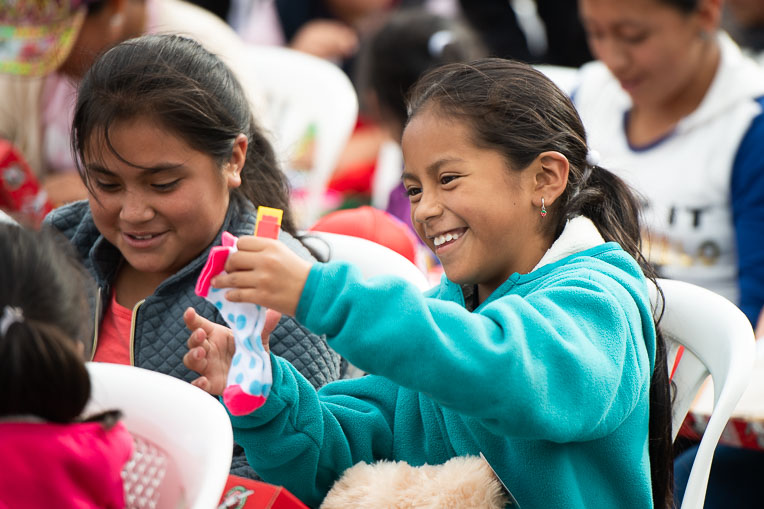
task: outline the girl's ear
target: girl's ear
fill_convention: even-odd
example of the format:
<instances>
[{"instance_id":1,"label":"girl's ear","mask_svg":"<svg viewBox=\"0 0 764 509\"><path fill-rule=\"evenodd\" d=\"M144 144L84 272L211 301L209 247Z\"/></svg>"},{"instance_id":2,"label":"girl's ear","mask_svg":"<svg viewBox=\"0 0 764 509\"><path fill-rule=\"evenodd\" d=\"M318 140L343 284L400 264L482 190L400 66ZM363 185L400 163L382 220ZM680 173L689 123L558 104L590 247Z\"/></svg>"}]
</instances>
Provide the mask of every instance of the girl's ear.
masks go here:
<instances>
[{"instance_id":1,"label":"girl's ear","mask_svg":"<svg viewBox=\"0 0 764 509\"><path fill-rule=\"evenodd\" d=\"M230 159L224 166L223 171L229 190L240 186L242 182L241 173L244 167L248 145L248 140L247 136L243 134L239 134L235 140Z\"/></svg>"},{"instance_id":2,"label":"girl's ear","mask_svg":"<svg viewBox=\"0 0 764 509\"><path fill-rule=\"evenodd\" d=\"M710 35L714 34L719 27L721 22L722 0L701 0L698 5L695 11L701 32Z\"/></svg>"},{"instance_id":3,"label":"girl's ear","mask_svg":"<svg viewBox=\"0 0 764 509\"><path fill-rule=\"evenodd\" d=\"M535 184L533 202L534 206L540 207L542 197L544 200L545 205L550 205L563 193L567 186L569 171L569 162L563 154L555 151L542 152L538 157L539 165L535 173Z\"/></svg>"}]
</instances>

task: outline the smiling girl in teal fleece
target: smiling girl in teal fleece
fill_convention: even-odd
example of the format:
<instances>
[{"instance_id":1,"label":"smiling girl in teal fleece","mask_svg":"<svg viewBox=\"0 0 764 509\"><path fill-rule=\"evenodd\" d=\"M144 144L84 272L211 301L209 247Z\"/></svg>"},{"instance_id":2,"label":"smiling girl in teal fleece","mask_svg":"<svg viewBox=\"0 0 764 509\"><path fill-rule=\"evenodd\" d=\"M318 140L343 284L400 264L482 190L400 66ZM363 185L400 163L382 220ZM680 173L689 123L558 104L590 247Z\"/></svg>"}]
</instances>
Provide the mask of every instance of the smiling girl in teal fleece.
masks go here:
<instances>
[{"instance_id":1,"label":"smiling girl in teal fleece","mask_svg":"<svg viewBox=\"0 0 764 509\"><path fill-rule=\"evenodd\" d=\"M453 457L483 453L523 509L547 508L665 507L670 497L671 456L670 405L664 342L655 330L645 274L650 272L640 253L637 202L623 182L598 165L587 148L584 129L571 102L550 81L523 63L489 58L469 64L453 64L433 71L419 82L410 101L410 116L402 139L405 167L403 177L418 234L440 259L446 272L439 286L425 294L394 276L364 279L354 266L337 262L309 265L276 241L244 236L212 285L226 289L229 300L253 302L293 316L313 332L326 334L331 347L370 375L332 383L316 392L287 361L272 355L273 385L266 404L251 414L232 418L236 440L245 448L250 465L268 482L285 486L308 504L318 505L335 480L358 461L403 460L413 465L440 464ZM211 328L194 330L184 362L202 376L193 383L216 395L223 390L230 357L226 331Z\"/></svg>"}]
</instances>

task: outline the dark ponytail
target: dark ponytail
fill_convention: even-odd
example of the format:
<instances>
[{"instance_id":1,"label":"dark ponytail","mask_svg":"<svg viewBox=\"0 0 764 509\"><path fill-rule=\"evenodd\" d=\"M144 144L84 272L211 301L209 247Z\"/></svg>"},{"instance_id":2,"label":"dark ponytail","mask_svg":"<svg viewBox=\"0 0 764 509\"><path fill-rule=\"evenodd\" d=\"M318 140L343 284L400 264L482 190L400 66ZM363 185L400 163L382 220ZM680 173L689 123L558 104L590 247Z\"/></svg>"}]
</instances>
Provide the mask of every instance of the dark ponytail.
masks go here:
<instances>
[{"instance_id":1,"label":"dark ponytail","mask_svg":"<svg viewBox=\"0 0 764 509\"><path fill-rule=\"evenodd\" d=\"M605 240L617 242L638 261L646 277L656 284L656 274L652 265L648 263L641 251L641 234L639 226L639 201L624 181L595 163L588 166L580 185L580 190L569 197L565 206L567 216L584 215L594 222ZM654 508L673 507L673 462L666 464L666 458L673 459L672 424L671 408L673 401L667 363L667 346L658 326L659 318L656 324L656 340L655 367L652 375L650 389L649 449L651 464ZM663 310L658 310L658 318Z\"/></svg>"},{"instance_id":2,"label":"dark ponytail","mask_svg":"<svg viewBox=\"0 0 764 509\"><path fill-rule=\"evenodd\" d=\"M639 201L625 182L590 159L583 124L570 98L541 73L524 63L488 57L468 64L456 63L447 65L427 73L414 87L409 100L409 119L426 107L460 118L471 126L472 142L479 146L500 151L512 171L524 171L542 152L555 151L562 153L569 161L568 186L553 204L547 206L548 213L541 227L552 239L556 239L569 219L582 214L592 220L605 240L616 242L638 262L647 278L655 282L654 270L641 253ZM673 502L673 456L671 424L671 394L665 342L657 326L655 362L650 388L649 448L654 507L669 507Z\"/></svg>"},{"instance_id":3,"label":"dark ponytail","mask_svg":"<svg viewBox=\"0 0 764 509\"><path fill-rule=\"evenodd\" d=\"M648 276L653 276L652 268L645 259L640 249L641 235L639 224L639 202L630 187L614 174L596 164L585 163L583 172L570 171L573 182L560 198L559 209L565 212L557 217L556 228L558 235L567 220L578 215L584 215L594 222L605 240L619 243L623 249L638 261Z\"/></svg>"},{"instance_id":4,"label":"dark ponytail","mask_svg":"<svg viewBox=\"0 0 764 509\"><path fill-rule=\"evenodd\" d=\"M588 165L586 177L581 181L581 190L570 197L566 205L566 216L584 215L594 222L605 240L617 242L638 261L647 278L656 283L656 274L652 265L648 263L641 251L641 238L639 224L639 202L630 188L618 177L598 165ZM673 507L673 463L666 464L666 458L673 458L671 408L672 404L671 383L668 373L666 343L656 322L656 340L655 367L652 375L650 389L649 450L651 462L654 508ZM663 310L658 310L658 318Z\"/></svg>"},{"instance_id":5,"label":"dark ponytail","mask_svg":"<svg viewBox=\"0 0 764 509\"><path fill-rule=\"evenodd\" d=\"M35 232L11 225L0 225L0 315L7 316L0 339L0 416L33 415L48 421L61 423L72 422L80 416L90 396L91 387L89 376L84 363L83 346L89 344L92 330L88 303L86 297L88 277L75 258L69 243L51 230Z\"/></svg>"}]
</instances>

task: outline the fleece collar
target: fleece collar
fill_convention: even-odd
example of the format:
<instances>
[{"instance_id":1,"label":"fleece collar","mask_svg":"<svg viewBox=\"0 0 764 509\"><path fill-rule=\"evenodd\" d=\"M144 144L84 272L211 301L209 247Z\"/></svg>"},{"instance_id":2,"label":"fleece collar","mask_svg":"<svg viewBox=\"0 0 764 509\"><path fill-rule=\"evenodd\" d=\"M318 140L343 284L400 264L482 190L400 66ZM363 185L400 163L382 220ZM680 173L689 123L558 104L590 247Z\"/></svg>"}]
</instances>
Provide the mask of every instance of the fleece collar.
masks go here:
<instances>
[{"instance_id":1,"label":"fleece collar","mask_svg":"<svg viewBox=\"0 0 764 509\"><path fill-rule=\"evenodd\" d=\"M568 256L597 246L605 243L605 242L595 225L590 219L584 216L577 216L568 220L561 234L544 255L534 268L534 271L546 265L557 262Z\"/></svg>"}]
</instances>

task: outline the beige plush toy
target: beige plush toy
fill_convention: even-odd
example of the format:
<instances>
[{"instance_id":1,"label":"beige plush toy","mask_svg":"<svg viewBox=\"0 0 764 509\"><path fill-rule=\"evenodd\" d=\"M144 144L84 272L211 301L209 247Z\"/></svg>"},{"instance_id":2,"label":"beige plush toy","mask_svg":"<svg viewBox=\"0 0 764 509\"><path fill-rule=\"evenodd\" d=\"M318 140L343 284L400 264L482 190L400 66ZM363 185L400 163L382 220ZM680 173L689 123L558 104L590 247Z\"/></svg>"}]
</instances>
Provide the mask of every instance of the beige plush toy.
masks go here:
<instances>
[{"instance_id":1,"label":"beige plush toy","mask_svg":"<svg viewBox=\"0 0 764 509\"><path fill-rule=\"evenodd\" d=\"M321 505L321 509L378 508L432 508L497 509L506 507L509 501L502 485L486 461L479 457L454 457L442 465L425 465L415 468L404 462L381 461L373 464L359 463L345 471L341 478L336 481Z\"/></svg>"}]
</instances>

